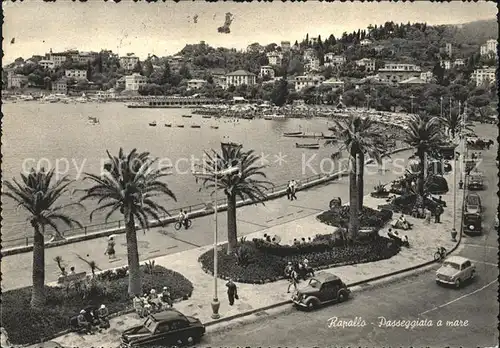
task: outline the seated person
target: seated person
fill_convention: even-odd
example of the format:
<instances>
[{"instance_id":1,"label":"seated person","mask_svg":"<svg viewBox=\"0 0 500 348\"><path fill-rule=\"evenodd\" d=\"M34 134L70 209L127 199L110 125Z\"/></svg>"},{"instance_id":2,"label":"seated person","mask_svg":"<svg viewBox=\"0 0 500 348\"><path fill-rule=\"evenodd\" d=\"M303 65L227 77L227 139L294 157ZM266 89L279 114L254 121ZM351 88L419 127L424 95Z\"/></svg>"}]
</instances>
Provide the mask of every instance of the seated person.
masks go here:
<instances>
[{"instance_id":1,"label":"seated person","mask_svg":"<svg viewBox=\"0 0 500 348\"><path fill-rule=\"evenodd\" d=\"M411 228L411 224L407 221L403 214L395 221L395 222L393 225L394 228L398 228L400 229L407 230Z\"/></svg>"},{"instance_id":2,"label":"seated person","mask_svg":"<svg viewBox=\"0 0 500 348\"><path fill-rule=\"evenodd\" d=\"M278 244L281 242L281 237L277 236L279 235L274 235L274 237L272 239L273 243Z\"/></svg>"},{"instance_id":3,"label":"seated person","mask_svg":"<svg viewBox=\"0 0 500 348\"><path fill-rule=\"evenodd\" d=\"M91 323L87 320L86 311L82 309L77 317L77 326L79 330L83 330L88 333L91 333L91 329L92 327Z\"/></svg>"},{"instance_id":4,"label":"seated person","mask_svg":"<svg viewBox=\"0 0 500 348\"><path fill-rule=\"evenodd\" d=\"M269 235L265 234L264 233L264 238L266 241L267 242L271 242L271 237Z\"/></svg>"},{"instance_id":5,"label":"seated person","mask_svg":"<svg viewBox=\"0 0 500 348\"><path fill-rule=\"evenodd\" d=\"M169 305L169 307L173 307L173 303L170 292L169 293L168 287L163 287L163 290L161 296L162 302L163 302Z\"/></svg>"},{"instance_id":6,"label":"seated person","mask_svg":"<svg viewBox=\"0 0 500 348\"><path fill-rule=\"evenodd\" d=\"M401 238L402 244L403 245L407 247L409 247L409 241L407 235L404 235L402 239Z\"/></svg>"},{"instance_id":7,"label":"seated person","mask_svg":"<svg viewBox=\"0 0 500 348\"><path fill-rule=\"evenodd\" d=\"M109 316L109 312L105 305L103 303L98 310L97 313L99 321L99 327L102 328L109 328L110 326L108 316Z\"/></svg>"},{"instance_id":8,"label":"seated person","mask_svg":"<svg viewBox=\"0 0 500 348\"><path fill-rule=\"evenodd\" d=\"M294 245L300 245L300 242L295 238L294 237L293 244Z\"/></svg>"},{"instance_id":9,"label":"seated person","mask_svg":"<svg viewBox=\"0 0 500 348\"><path fill-rule=\"evenodd\" d=\"M97 324L99 321L97 311L98 307L94 306L91 305L84 308L85 313L85 317L87 321L93 325L93 324Z\"/></svg>"}]
</instances>

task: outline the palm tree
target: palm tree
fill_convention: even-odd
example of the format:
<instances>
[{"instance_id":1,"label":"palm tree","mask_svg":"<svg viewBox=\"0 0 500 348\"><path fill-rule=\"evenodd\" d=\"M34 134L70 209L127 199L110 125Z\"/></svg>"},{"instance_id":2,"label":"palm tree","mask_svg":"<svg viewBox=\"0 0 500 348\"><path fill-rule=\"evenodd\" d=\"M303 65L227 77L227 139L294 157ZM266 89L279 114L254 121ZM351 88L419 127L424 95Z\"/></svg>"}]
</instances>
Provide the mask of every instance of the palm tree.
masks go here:
<instances>
[{"instance_id":1,"label":"palm tree","mask_svg":"<svg viewBox=\"0 0 500 348\"><path fill-rule=\"evenodd\" d=\"M380 164L383 151L383 137L375 128L376 123L371 118L358 115L353 115L343 122L334 119L334 126L328 129L334 132L342 142L339 152L346 150L349 154L350 162L349 185L349 199L350 211L349 234L351 241L356 238L359 228L359 213L363 206L364 188L364 159L366 153ZM331 144L328 140L326 144Z\"/></svg>"},{"instance_id":2,"label":"palm tree","mask_svg":"<svg viewBox=\"0 0 500 348\"><path fill-rule=\"evenodd\" d=\"M176 200L174 193L168 188L167 184L158 180L170 174L169 169L165 167L153 168L158 159L152 158L148 152L139 153L134 149L126 155L121 147L118 156L113 156L107 151L109 162L105 167L100 176L86 173L84 180L90 180L95 184L91 187L84 190L85 194L80 201L91 199L98 200L99 206L91 212L90 217L92 221L93 214L99 211L109 209L105 218L106 222L118 209L123 215L125 223L129 272L129 281L128 292L131 296L142 294L142 283L141 279L136 231L136 221L138 221L141 229L149 229L148 215L160 221L160 212L170 215L164 207L152 200L153 197L164 195Z\"/></svg>"},{"instance_id":3,"label":"palm tree","mask_svg":"<svg viewBox=\"0 0 500 348\"><path fill-rule=\"evenodd\" d=\"M442 132L440 119L436 117L412 116L408 121L407 126L405 129L405 142L416 149L416 155L419 159L421 166L418 182L418 191L420 195L424 195L424 189L426 161L426 155L435 152L440 144L442 143Z\"/></svg>"},{"instance_id":4,"label":"palm tree","mask_svg":"<svg viewBox=\"0 0 500 348\"><path fill-rule=\"evenodd\" d=\"M57 235L62 236L56 223L61 222L71 228L75 226L82 227L80 223L64 213L64 209L74 205L82 206L78 203L73 203L64 205L54 206L56 202L62 196L68 192L68 187L72 182L66 176L52 183L54 176L54 169L46 172L44 168L37 170L32 168L30 172L27 176L21 173L22 183L18 182L14 177L11 182L5 180L4 184L8 191L2 194L12 199L17 203L17 205L27 211L29 215L28 219L34 230L32 278L33 287L32 289L31 306L34 308L41 308L45 303L45 252L44 235L46 230L46 226L50 226L54 230Z\"/></svg>"},{"instance_id":5,"label":"palm tree","mask_svg":"<svg viewBox=\"0 0 500 348\"><path fill-rule=\"evenodd\" d=\"M465 131L473 132L472 125L470 122L466 122L465 115L463 114L458 114L458 112L453 112L447 113L440 117L440 120L445 129L446 134L452 139L455 139L455 135L459 132L462 127Z\"/></svg>"},{"instance_id":6,"label":"palm tree","mask_svg":"<svg viewBox=\"0 0 500 348\"><path fill-rule=\"evenodd\" d=\"M207 189L211 189L215 190L222 189L227 197L228 242L227 255L232 254L237 245L236 199L250 199L254 202L264 204L266 197L265 190L273 184L268 181L256 179L257 177L266 178L265 173L261 170L266 167L255 163L261 159L256 155L253 150L243 151L241 145L233 143L221 143L221 154L212 149L212 154L206 153L204 161L199 167L203 174L197 174L197 179L203 179L202 186ZM217 177L217 187L215 187L215 173L235 166L239 166L239 173L235 173L223 176Z\"/></svg>"}]
</instances>

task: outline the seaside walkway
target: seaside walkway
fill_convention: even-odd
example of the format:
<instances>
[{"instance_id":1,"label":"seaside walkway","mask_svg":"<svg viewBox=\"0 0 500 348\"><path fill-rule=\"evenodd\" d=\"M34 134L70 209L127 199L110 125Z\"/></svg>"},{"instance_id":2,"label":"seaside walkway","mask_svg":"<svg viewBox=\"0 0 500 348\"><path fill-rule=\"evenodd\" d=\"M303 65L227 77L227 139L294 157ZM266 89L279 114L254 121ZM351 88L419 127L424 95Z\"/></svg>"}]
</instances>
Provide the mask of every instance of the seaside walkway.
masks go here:
<instances>
[{"instance_id":1,"label":"seaside walkway","mask_svg":"<svg viewBox=\"0 0 500 348\"><path fill-rule=\"evenodd\" d=\"M309 222L315 223L315 216L328 208L329 201L335 197L341 197L342 202L348 202L348 177L341 178L297 193L298 200L290 201L285 197L264 202L266 204L244 206L237 209L238 235L240 237L256 232L281 235L285 230L293 230L293 235L299 238L326 232L321 232L312 227ZM191 229L175 231L172 224L166 227L153 228L148 231L137 233L140 261L177 253L213 244L214 214L194 219ZM60 272L54 258L60 255L67 269L75 267L76 272L90 272L88 265L77 256L95 261L99 268L103 270L127 265L125 234L117 234L115 238L116 242L116 259L110 261L104 253L107 243L107 237L88 240L46 249L45 253L46 271L46 282L56 281ZM32 251L20 254L3 257L2 264L2 291L31 285ZM384 171L380 171L376 164L367 165L365 171L365 194L369 194L378 183L387 183L403 174L400 159L407 159L414 151L408 150L393 155L391 159L384 159ZM227 241L227 216L225 211L218 214L218 237L220 242ZM299 220L308 217L308 220ZM398 168L393 167L397 164Z\"/></svg>"}]
</instances>

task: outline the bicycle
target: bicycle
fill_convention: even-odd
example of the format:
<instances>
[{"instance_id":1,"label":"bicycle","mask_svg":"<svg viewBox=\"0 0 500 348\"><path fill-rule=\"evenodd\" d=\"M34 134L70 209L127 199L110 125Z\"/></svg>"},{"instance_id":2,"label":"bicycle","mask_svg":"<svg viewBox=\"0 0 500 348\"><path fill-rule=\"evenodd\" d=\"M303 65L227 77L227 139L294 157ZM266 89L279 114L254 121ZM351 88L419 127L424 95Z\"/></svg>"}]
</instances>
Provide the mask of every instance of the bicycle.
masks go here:
<instances>
[{"instance_id":1,"label":"bicycle","mask_svg":"<svg viewBox=\"0 0 500 348\"><path fill-rule=\"evenodd\" d=\"M174 226L175 230L180 230L184 225L186 229L191 227L192 225L192 220L188 218L187 218L183 220L185 221L177 221Z\"/></svg>"},{"instance_id":2,"label":"bicycle","mask_svg":"<svg viewBox=\"0 0 500 348\"><path fill-rule=\"evenodd\" d=\"M438 251L434 253L434 260L437 261L441 261L445 259L446 257L446 249L444 248L438 248Z\"/></svg>"}]
</instances>

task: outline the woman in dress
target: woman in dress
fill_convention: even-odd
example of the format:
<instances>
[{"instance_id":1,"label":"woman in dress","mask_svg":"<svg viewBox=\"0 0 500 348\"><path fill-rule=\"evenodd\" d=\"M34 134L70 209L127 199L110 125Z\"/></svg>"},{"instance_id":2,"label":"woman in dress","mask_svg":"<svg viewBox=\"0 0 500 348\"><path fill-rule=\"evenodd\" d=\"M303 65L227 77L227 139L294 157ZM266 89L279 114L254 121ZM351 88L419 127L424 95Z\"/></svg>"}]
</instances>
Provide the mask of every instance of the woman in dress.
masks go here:
<instances>
[{"instance_id":1,"label":"woman in dress","mask_svg":"<svg viewBox=\"0 0 500 348\"><path fill-rule=\"evenodd\" d=\"M107 254L111 260L112 259L115 258L115 244L113 236L110 236L108 240L108 242L106 250L105 255Z\"/></svg>"}]
</instances>

